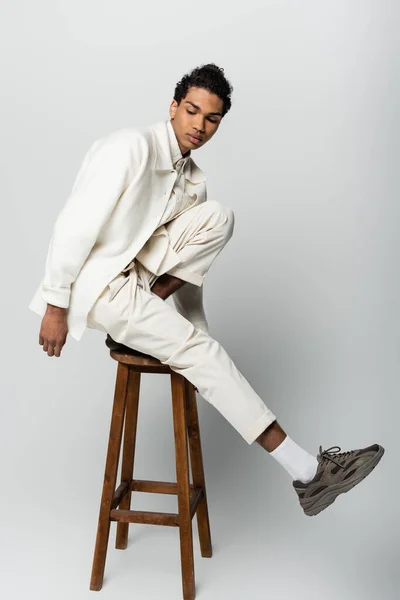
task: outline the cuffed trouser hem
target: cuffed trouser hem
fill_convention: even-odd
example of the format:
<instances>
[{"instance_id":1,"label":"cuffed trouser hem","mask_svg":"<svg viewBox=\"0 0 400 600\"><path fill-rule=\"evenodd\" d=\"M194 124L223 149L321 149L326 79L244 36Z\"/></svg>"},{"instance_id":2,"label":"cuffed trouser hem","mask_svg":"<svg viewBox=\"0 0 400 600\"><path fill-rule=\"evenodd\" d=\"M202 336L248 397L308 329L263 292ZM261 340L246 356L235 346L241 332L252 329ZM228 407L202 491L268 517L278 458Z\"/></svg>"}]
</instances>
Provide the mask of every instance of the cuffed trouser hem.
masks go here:
<instances>
[{"instance_id":1,"label":"cuffed trouser hem","mask_svg":"<svg viewBox=\"0 0 400 600\"><path fill-rule=\"evenodd\" d=\"M189 270L178 267L174 267L167 271L167 273L178 278L182 279L182 280L193 284L199 287L203 284L204 276L193 272Z\"/></svg>"},{"instance_id":2,"label":"cuffed trouser hem","mask_svg":"<svg viewBox=\"0 0 400 600\"><path fill-rule=\"evenodd\" d=\"M242 433L242 436L249 445L253 443L265 429L275 421L277 417L268 409L263 414L246 432L247 433Z\"/></svg>"}]
</instances>

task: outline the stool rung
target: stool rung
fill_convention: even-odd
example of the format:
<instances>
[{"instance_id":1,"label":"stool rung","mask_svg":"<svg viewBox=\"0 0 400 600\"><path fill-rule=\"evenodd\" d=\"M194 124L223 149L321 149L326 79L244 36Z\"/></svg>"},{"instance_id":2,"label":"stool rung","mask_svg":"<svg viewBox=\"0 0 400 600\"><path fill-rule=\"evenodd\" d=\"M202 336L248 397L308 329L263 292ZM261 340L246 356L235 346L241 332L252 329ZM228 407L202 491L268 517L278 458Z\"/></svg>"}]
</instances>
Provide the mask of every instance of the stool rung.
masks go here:
<instances>
[{"instance_id":1,"label":"stool rung","mask_svg":"<svg viewBox=\"0 0 400 600\"><path fill-rule=\"evenodd\" d=\"M111 508L109 520L127 523L136 523L160 525L170 526L179 527L179 514L175 513L156 512L148 511L141 511ZM190 490L190 517L192 519L196 512L198 506L203 497L203 489L198 487ZM113 506L116 504L113 500Z\"/></svg>"},{"instance_id":2,"label":"stool rung","mask_svg":"<svg viewBox=\"0 0 400 600\"><path fill-rule=\"evenodd\" d=\"M172 494L176 495L178 490L177 483L160 481L142 480L135 479L131 481L130 488L133 491L146 492L151 493ZM191 490L195 489L192 483L189 486Z\"/></svg>"},{"instance_id":3,"label":"stool rung","mask_svg":"<svg viewBox=\"0 0 400 600\"><path fill-rule=\"evenodd\" d=\"M125 523L135 523L179 527L179 515L175 513L154 512L148 511L125 510L119 509L114 509L110 511L110 520Z\"/></svg>"},{"instance_id":4,"label":"stool rung","mask_svg":"<svg viewBox=\"0 0 400 600\"><path fill-rule=\"evenodd\" d=\"M115 491L113 495L111 506L112 509L116 508L120 503L129 490L150 493L173 494L177 495L177 483L171 482L144 480L132 480L130 483L124 480ZM189 484L190 492L196 491L200 488L194 488L193 484Z\"/></svg>"}]
</instances>

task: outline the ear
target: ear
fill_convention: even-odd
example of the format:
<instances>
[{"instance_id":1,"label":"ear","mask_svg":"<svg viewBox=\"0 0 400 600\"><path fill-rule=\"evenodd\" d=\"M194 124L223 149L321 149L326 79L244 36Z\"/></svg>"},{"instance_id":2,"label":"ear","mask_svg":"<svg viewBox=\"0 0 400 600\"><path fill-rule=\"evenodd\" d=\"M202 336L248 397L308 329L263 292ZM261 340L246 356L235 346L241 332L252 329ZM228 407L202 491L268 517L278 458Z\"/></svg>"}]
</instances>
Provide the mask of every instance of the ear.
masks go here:
<instances>
[{"instance_id":1,"label":"ear","mask_svg":"<svg viewBox=\"0 0 400 600\"><path fill-rule=\"evenodd\" d=\"M176 100L173 100L170 105L170 107L169 111L171 119L173 119L175 116L176 111L178 107L178 104Z\"/></svg>"}]
</instances>

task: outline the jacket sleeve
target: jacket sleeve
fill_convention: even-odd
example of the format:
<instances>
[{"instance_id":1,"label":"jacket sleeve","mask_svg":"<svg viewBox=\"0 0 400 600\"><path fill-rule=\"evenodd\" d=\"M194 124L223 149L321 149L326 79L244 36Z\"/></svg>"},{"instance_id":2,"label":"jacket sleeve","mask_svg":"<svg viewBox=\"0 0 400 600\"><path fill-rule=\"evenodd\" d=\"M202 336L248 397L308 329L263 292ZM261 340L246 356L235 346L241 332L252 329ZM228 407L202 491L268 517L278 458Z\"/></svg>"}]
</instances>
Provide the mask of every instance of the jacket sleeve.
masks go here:
<instances>
[{"instance_id":1,"label":"jacket sleeve","mask_svg":"<svg viewBox=\"0 0 400 600\"><path fill-rule=\"evenodd\" d=\"M172 296L173 298L176 310L196 327L208 334L209 332L209 328L203 304L203 284L198 286L187 281L182 287L175 291Z\"/></svg>"},{"instance_id":2,"label":"jacket sleeve","mask_svg":"<svg viewBox=\"0 0 400 600\"><path fill-rule=\"evenodd\" d=\"M85 156L70 194L55 223L47 254L42 291L42 297L48 303L65 308L69 306L71 287L96 241L102 227L107 221L121 196L128 186L131 175L131 159L129 146L121 140L103 138L95 141Z\"/></svg>"}]
</instances>

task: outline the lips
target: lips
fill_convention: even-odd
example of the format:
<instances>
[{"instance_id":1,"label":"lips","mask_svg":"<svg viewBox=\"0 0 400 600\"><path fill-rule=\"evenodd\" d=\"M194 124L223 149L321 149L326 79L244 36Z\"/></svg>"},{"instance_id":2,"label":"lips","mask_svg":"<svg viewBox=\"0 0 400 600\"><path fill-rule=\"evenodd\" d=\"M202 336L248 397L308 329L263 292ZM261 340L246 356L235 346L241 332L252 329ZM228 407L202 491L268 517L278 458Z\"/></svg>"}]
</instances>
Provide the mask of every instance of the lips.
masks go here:
<instances>
[{"instance_id":1,"label":"lips","mask_svg":"<svg viewBox=\"0 0 400 600\"><path fill-rule=\"evenodd\" d=\"M194 136L190 134L188 134L189 136L190 137L198 141L202 141L202 138L198 138L197 136Z\"/></svg>"}]
</instances>

